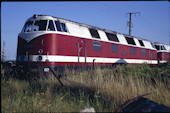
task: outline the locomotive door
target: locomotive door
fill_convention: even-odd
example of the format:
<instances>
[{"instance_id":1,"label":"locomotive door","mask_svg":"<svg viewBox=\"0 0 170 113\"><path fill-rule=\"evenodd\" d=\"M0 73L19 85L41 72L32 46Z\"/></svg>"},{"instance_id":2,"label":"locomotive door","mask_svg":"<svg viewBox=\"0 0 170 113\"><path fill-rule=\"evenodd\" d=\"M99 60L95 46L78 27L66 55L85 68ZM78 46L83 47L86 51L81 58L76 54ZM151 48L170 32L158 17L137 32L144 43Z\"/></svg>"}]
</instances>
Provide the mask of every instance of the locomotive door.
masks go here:
<instances>
[{"instance_id":1,"label":"locomotive door","mask_svg":"<svg viewBox=\"0 0 170 113\"><path fill-rule=\"evenodd\" d=\"M78 63L82 62L85 63L86 63L86 41L83 39L79 39L78 42Z\"/></svg>"}]
</instances>

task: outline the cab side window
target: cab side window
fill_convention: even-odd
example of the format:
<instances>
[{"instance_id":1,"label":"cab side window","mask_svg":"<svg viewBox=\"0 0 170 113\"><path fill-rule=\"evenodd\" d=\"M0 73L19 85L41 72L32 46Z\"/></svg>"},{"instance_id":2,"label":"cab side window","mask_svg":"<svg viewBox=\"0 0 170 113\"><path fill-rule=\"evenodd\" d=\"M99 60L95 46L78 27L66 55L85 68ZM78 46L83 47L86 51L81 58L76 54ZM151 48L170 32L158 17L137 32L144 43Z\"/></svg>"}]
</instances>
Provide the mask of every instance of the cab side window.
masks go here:
<instances>
[{"instance_id":1,"label":"cab side window","mask_svg":"<svg viewBox=\"0 0 170 113\"><path fill-rule=\"evenodd\" d=\"M65 24L66 23L62 23L59 21L55 21L55 26L56 24L57 31L66 32L68 32L67 28Z\"/></svg>"}]
</instances>

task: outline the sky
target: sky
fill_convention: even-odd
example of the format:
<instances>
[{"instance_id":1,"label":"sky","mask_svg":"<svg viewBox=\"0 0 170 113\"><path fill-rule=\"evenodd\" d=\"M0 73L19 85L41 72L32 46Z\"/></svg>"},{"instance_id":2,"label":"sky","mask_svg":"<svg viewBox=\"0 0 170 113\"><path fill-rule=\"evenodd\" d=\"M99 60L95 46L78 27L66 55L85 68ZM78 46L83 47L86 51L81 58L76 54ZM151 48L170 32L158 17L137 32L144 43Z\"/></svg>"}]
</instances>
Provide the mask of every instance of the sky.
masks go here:
<instances>
[{"instance_id":1,"label":"sky","mask_svg":"<svg viewBox=\"0 0 170 113\"><path fill-rule=\"evenodd\" d=\"M66 19L74 21L80 23L82 23L118 32L118 33L129 34L129 28L127 24L129 20L129 13L141 12L136 14L132 14L132 36L134 36L149 40L154 42L158 42L166 44L170 44L170 2L166 1L70 1L53 1L49 2L45 1L40 2L9 2L5 1L1 3L1 53L3 49L3 41L7 42L6 43L6 60L16 60L17 44L18 34L20 33L27 19L36 14L40 14L49 15Z\"/></svg>"}]
</instances>

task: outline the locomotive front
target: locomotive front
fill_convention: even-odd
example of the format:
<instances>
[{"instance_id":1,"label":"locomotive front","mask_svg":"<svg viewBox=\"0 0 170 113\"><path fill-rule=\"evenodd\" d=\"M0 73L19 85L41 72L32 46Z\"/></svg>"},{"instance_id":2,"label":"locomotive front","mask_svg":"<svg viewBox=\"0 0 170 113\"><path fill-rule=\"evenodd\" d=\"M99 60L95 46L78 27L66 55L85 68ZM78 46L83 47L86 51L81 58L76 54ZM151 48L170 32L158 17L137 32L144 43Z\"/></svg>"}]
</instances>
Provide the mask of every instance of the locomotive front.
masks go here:
<instances>
[{"instance_id":1,"label":"locomotive front","mask_svg":"<svg viewBox=\"0 0 170 113\"><path fill-rule=\"evenodd\" d=\"M16 62L17 60L17 65L23 68L25 72L26 71L31 71L36 70L36 71L43 67L43 69L49 69L45 67L47 67L52 64L49 62L48 57L51 54L56 54L56 50L57 46L56 42L55 27L53 21L54 18L50 16L46 16L34 15L32 17L27 20L21 32L18 36L17 55Z\"/></svg>"}]
</instances>

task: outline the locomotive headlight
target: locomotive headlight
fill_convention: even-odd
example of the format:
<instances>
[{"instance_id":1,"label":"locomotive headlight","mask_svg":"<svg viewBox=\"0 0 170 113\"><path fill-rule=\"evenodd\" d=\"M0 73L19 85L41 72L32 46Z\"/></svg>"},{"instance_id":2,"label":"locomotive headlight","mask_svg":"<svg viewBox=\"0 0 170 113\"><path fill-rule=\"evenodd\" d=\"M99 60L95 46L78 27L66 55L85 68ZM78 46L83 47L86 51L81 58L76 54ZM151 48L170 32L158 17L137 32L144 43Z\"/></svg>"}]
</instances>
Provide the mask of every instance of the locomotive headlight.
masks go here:
<instances>
[{"instance_id":1,"label":"locomotive headlight","mask_svg":"<svg viewBox=\"0 0 170 113\"><path fill-rule=\"evenodd\" d=\"M35 19L36 19L38 15L34 14L33 17Z\"/></svg>"},{"instance_id":2,"label":"locomotive headlight","mask_svg":"<svg viewBox=\"0 0 170 113\"><path fill-rule=\"evenodd\" d=\"M41 48L38 52L39 54L43 53L43 50Z\"/></svg>"},{"instance_id":3,"label":"locomotive headlight","mask_svg":"<svg viewBox=\"0 0 170 113\"><path fill-rule=\"evenodd\" d=\"M44 72L49 72L49 68L44 68Z\"/></svg>"},{"instance_id":4,"label":"locomotive headlight","mask_svg":"<svg viewBox=\"0 0 170 113\"><path fill-rule=\"evenodd\" d=\"M38 56L37 60L40 61L42 61L42 56Z\"/></svg>"}]
</instances>

